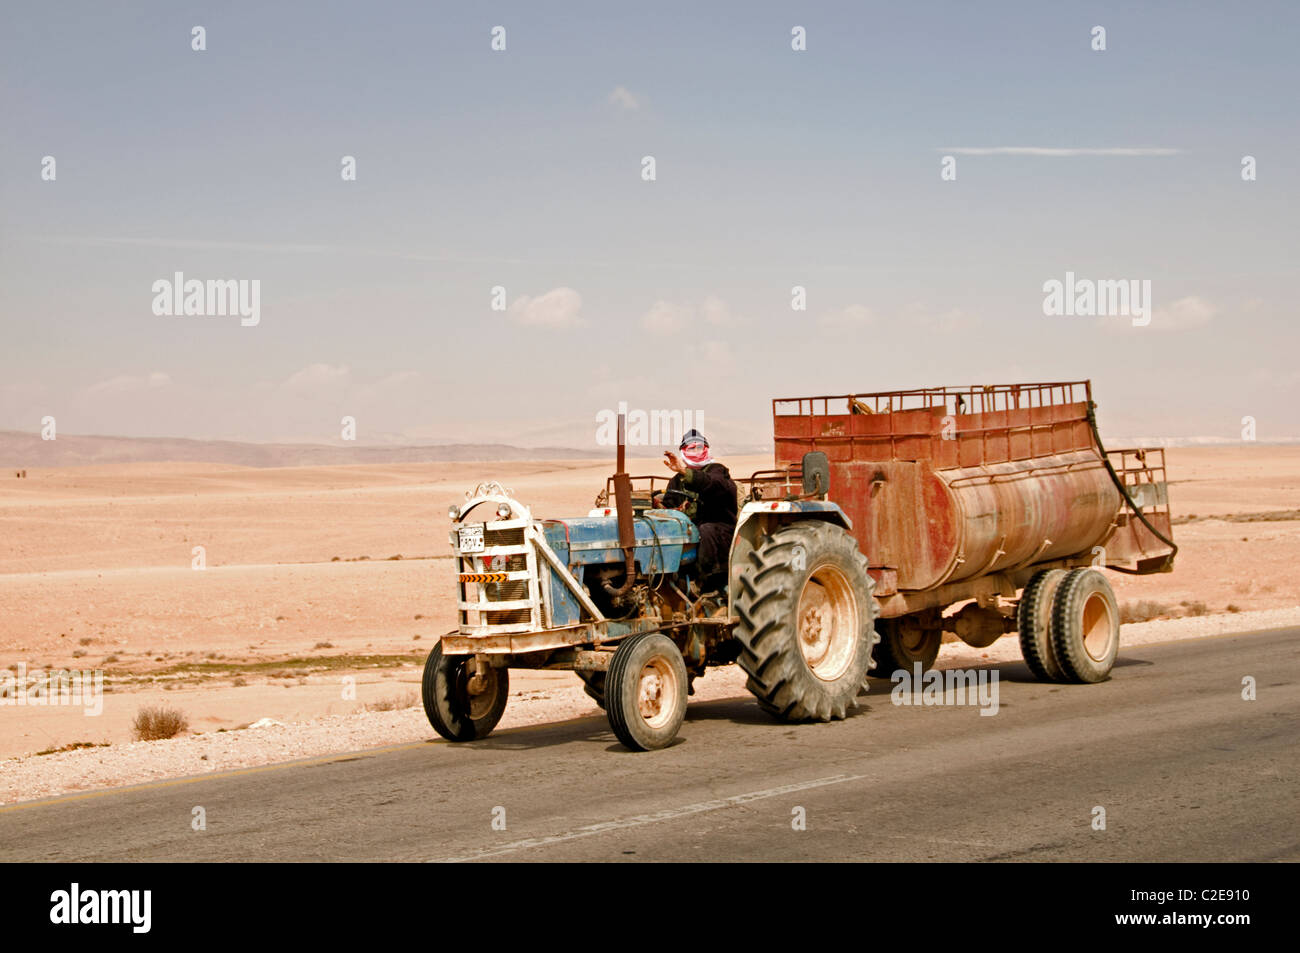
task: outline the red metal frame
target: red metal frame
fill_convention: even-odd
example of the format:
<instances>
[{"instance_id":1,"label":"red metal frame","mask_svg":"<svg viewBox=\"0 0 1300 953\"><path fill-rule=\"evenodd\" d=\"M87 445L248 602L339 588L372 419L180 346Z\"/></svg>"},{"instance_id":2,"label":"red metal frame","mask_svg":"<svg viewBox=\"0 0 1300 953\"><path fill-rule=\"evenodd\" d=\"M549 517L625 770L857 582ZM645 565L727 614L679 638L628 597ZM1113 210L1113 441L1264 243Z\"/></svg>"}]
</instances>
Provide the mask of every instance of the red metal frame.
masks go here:
<instances>
[{"instance_id":1,"label":"red metal frame","mask_svg":"<svg viewBox=\"0 0 1300 953\"><path fill-rule=\"evenodd\" d=\"M1090 380L1079 381L933 388L773 400L773 425L777 465L796 462L809 450L824 450L832 461L867 460L931 461L936 470L1016 461L1092 448L1093 443L1087 416L1092 397ZM833 407L839 401L844 410Z\"/></svg>"}]
</instances>

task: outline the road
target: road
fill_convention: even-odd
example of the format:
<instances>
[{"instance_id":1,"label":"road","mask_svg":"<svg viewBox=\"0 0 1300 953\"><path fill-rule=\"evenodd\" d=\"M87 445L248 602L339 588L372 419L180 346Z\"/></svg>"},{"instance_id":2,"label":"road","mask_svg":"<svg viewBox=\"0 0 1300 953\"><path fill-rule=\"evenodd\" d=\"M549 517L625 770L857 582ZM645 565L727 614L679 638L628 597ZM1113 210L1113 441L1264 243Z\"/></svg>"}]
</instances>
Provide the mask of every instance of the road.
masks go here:
<instances>
[{"instance_id":1,"label":"road","mask_svg":"<svg viewBox=\"0 0 1300 953\"><path fill-rule=\"evenodd\" d=\"M0 809L0 859L7 861L400 861L476 860L941 861L1300 861L1297 740L1300 736L1300 628L1136 647L1123 651L1110 681L1093 686L1040 685L1020 663L999 665L999 712L991 717L970 706L894 706L886 682L873 682L857 714L839 724L785 725L771 722L748 698L693 704L674 747L635 755L620 747L602 717L506 731L466 746L434 741L16 805ZM1256 679L1257 700L1242 700L1243 676ZM193 830L194 808L202 808L207 830ZM1105 830L1094 829L1098 808L1104 808Z\"/></svg>"}]
</instances>

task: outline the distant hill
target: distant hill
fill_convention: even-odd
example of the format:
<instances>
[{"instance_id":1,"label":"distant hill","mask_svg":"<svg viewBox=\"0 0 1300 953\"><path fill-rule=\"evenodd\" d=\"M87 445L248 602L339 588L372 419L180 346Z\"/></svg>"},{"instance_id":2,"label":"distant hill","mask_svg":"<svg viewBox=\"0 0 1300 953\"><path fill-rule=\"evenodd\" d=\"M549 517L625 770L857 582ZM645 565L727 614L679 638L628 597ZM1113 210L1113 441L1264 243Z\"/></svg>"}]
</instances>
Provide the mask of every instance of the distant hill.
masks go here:
<instances>
[{"instance_id":1,"label":"distant hill","mask_svg":"<svg viewBox=\"0 0 1300 953\"><path fill-rule=\"evenodd\" d=\"M269 468L294 466L571 459L601 459L613 456L614 447L583 449L563 446L523 447L513 445L465 443L410 446L343 446L287 443L269 444L175 438L147 438L60 434L55 441L44 441L35 433L0 431L0 470L120 463L192 462ZM1241 441L1212 437L1157 438L1106 438L1107 447L1158 446L1172 447L1243 445ZM771 453L771 445L728 447L728 455ZM1294 439L1258 443L1294 444Z\"/></svg>"},{"instance_id":2,"label":"distant hill","mask_svg":"<svg viewBox=\"0 0 1300 953\"><path fill-rule=\"evenodd\" d=\"M420 446L335 446L320 444L265 444L173 438L142 438L59 434L56 440L45 441L37 434L0 430L0 468L9 469L143 462L195 462L256 467L281 467L296 466L564 459L593 459L605 456L596 449L585 450L562 447L519 447L501 444L451 444Z\"/></svg>"}]
</instances>

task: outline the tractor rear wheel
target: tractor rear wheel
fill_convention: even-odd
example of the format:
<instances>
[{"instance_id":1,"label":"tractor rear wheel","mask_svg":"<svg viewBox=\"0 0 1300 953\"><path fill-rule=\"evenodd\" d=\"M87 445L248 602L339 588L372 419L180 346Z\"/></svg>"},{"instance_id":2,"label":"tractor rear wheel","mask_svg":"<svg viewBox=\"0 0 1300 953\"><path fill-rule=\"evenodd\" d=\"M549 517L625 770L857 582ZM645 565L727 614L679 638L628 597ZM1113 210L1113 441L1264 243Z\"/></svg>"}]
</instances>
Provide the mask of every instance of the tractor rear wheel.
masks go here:
<instances>
[{"instance_id":1,"label":"tractor rear wheel","mask_svg":"<svg viewBox=\"0 0 1300 953\"><path fill-rule=\"evenodd\" d=\"M1112 588L1104 575L1096 569L1083 568L1069 571L1059 584L1053 602L1051 635L1056 658L1068 682L1091 683L1099 682L1107 678L1116 660L1120 637L1119 610Z\"/></svg>"},{"instance_id":2,"label":"tractor rear wheel","mask_svg":"<svg viewBox=\"0 0 1300 953\"><path fill-rule=\"evenodd\" d=\"M1038 680L1048 682L1060 682L1066 679L1056 656L1051 633L1054 596L1067 571L1062 569L1038 571L1024 588L1017 610L1017 628L1023 658L1027 666Z\"/></svg>"},{"instance_id":3,"label":"tractor rear wheel","mask_svg":"<svg viewBox=\"0 0 1300 953\"><path fill-rule=\"evenodd\" d=\"M444 656L440 640L426 660L422 683L422 698L426 716L439 735L453 742L469 741L486 737L500 720L507 704L509 691L509 677L507 668L488 668L484 689L476 694L469 691L470 678L473 673L473 656Z\"/></svg>"},{"instance_id":4,"label":"tractor rear wheel","mask_svg":"<svg viewBox=\"0 0 1300 953\"><path fill-rule=\"evenodd\" d=\"M684 660L676 644L665 635L658 633L643 633L623 638L615 651L605 678L605 706L609 722L619 740L629 749L643 751L664 748L674 740L683 721L687 705L688 677Z\"/></svg>"},{"instance_id":5,"label":"tractor rear wheel","mask_svg":"<svg viewBox=\"0 0 1300 953\"><path fill-rule=\"evenodd\" d=\"M905 623L902 617L876 621L880 635L880 641L875 651L875 659L871 674L879 678L890 678L895 671L902 669L911 675L917 662L921 664L923 673L934 667L942 642L942 628L923 628L918 625Z\"/></svg>"},{"instance_id":6,"label":"tractor rear wheel","mask_svg":"<svg viewBox=\"0 0 1300 953\"><path fill-rule=\"evenodd\" d=\"M784 526L767 537L748 557L749 564L740 572L734 635L742 647L737 662L748 675L747 687L766 712L787 721L812 720L823 721L844 718L864 687L875 642L873 584L854 538L844 528L821 521L805 521Z\"/></svg>"}]
</instances>

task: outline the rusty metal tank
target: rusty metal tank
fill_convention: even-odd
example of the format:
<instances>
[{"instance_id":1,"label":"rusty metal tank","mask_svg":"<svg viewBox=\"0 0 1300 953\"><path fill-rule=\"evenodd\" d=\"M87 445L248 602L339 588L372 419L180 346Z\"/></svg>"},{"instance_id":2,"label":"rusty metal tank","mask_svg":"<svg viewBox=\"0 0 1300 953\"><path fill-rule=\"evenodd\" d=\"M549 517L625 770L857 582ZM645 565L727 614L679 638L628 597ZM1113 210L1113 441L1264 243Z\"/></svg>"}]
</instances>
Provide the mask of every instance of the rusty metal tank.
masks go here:
<instances>
[{"instance_id":1,"label":"rusty metal tank","mask_svg":"<svg viewBox=\"0 0 1300 953\"><path fill-rule=\"evenodd\" d=\"M897 590L922 590L1082 554L1114 543L1117 552L1106 557L1132 558L1130 539L1116 537L1117 528L1129 529L1123 499L1096 444L1089 422L1090 382L933 389L773 401L776 465L797 465L806 451L823 451L831 462L830 499L839 504L853 522L853 532L872 567L886 567L895 572Z\"/></svg>"}]
</instances>

